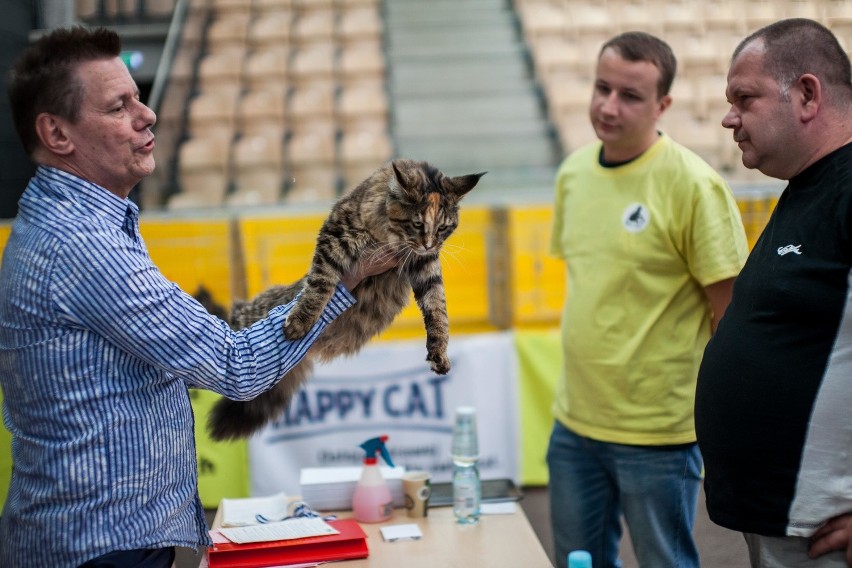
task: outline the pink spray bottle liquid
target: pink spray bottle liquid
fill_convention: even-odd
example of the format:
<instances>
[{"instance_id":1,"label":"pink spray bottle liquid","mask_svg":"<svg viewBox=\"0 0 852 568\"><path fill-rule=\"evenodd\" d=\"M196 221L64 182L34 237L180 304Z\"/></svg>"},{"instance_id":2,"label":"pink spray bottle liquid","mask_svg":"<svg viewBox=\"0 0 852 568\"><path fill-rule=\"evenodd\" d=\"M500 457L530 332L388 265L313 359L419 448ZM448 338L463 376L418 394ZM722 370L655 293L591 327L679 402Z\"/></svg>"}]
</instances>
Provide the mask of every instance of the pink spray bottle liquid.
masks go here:
<instances>
[{"instance_id":1,"label":"pink spray bottle liquid","mask_svg":"<svg viewBox=\"0 0 852 568\"><path fill-rule=\"evenodd\" d=\"M374 523L385 521L391 518L393 514L393 502L391 494L378 466L376 454L380 453L383 459L390 467L395 467L384 444L388 437L384 435L368 440L359 446L365 450L362 473L354 492L352 506L354 518L359 522Z\"/></svg>"}]
</instances>

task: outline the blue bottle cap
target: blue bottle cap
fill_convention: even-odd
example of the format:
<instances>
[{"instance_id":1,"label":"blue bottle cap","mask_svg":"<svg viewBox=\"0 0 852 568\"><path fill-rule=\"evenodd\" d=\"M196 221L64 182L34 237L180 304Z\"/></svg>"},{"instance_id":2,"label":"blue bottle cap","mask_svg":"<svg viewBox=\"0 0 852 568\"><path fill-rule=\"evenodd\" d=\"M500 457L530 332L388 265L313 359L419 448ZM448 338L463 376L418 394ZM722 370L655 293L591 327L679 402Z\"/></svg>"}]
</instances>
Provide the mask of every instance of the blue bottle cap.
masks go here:
<instances>
[{"instance_id":1,"label":"blue bottle cap","mask_svg":"<svg viewBox=\"0 0 852 568\"><path fill-rule=\"evenodd\" d=\"M567 558L568 568L592 568L592 558L589 552L581 550L570 551Z\"/></svg>"}]
</instances>

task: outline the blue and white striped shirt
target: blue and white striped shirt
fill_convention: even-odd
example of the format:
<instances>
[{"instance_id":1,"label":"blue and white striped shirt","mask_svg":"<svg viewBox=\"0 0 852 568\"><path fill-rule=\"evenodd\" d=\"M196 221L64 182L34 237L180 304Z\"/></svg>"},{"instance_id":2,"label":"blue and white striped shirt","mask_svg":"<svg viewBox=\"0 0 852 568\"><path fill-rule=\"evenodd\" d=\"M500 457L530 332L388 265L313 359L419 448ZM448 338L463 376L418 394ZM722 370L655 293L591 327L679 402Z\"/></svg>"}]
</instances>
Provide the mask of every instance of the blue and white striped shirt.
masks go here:
<instances>
[{"instance_id":1,"label":"blue and white striped shirt","mask_svg":"<svg viewBox=\"0 0 852 568\"><path fill-rule=\"evenodd\" d=\"M274 308L268 318L236 333L162 275L151 260L138 230L138 207L100 187L56 169L39 167L22 197L0 270L0 384L3 390L5 423L12 434L13 474L0 525L0 567L73 567L109 551L170 546L195 547L209 543L203 510L197 492L196 456L188 386L208 389L234 399L249 400L270 387L302 358L321 331L355 301L340 285L315 329L303 340L289 343L281 331L289 306Z\"/></svg>"}]
</instances>

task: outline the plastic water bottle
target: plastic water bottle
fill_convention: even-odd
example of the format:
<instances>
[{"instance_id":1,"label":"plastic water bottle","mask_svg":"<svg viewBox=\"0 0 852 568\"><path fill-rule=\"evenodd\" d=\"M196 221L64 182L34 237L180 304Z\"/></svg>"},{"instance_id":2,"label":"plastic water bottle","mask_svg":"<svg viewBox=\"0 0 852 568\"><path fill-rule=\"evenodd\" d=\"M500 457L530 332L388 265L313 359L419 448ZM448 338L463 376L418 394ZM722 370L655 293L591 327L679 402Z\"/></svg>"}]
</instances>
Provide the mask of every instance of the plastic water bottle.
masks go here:
<instances>
[{"instance_id":1,"label":"plastic water bottle","mask_svg":"<svg viewBox=\"0 0 852 568\"><path fill-rule=\"evenodd\" d=\"M457 407L452 443L453 475L452 483L453 489L453 511L458 523L463 524L475 524L479 522L480 514L481 490L481 481L477 465L478 455L478 443L476 427L475 408L468 406Z\"/></svg>"},{"instance_id":2,"label":"plastic water bottle","mask_svg":"<svg viewBox=\"0 0 852 568\"><path fill-rule=\"evenodd\" d=\"M568 568L592 568L592 558L590 553L584 550L577 550L569 552L567 559Z\"/></svg>"}]
</instances>

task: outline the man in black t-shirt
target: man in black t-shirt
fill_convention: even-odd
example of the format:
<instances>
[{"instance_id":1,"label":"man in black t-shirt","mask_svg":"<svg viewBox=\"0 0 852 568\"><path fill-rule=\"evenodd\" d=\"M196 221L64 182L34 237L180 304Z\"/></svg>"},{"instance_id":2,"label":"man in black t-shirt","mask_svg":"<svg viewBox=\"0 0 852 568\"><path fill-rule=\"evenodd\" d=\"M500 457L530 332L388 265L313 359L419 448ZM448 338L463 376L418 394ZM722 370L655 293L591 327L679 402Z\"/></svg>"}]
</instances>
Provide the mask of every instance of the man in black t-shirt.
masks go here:
<instances>
[{"instance_id":1,"label":"man in black t-shirt","mask_svg":"<svg viewBox=\"0 0 852 568\"><path fill-rule=\"evenodd\" d=\"M732 107L721 123L732 130L745 166L790 182L734 286L732 301L706 350L698 378L695 419L699 445L705 462L707 509L713 522L744 533L753 566L852 566L852 338L852 88L850 60L828 28L810 20L794 19L777 22L753 33L738 46L731 61L726 95Z\"/></svg>"}]
</instances>

